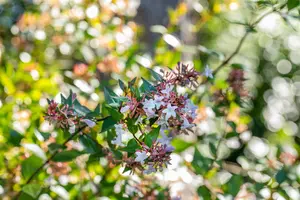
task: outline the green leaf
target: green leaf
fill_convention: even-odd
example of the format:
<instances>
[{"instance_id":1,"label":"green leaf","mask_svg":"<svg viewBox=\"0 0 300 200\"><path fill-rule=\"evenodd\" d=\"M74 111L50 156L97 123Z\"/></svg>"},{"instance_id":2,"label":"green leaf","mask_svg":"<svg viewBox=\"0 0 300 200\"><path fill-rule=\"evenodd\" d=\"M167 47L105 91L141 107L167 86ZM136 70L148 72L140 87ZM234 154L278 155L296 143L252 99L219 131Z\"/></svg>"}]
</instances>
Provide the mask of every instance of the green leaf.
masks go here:
<instances>
[{"instance_id":1,"label":"green leaf","mask_svg":"<svg viewBox=\"0 0 300 200\"><path fill-rule=\"evenodd\" d=\"M66 104L67 103L67 99L62 95L64 94L59 95L61 96L61 104Z\"/></svg>"},{"instance_id":2,"label":"green leaf","mask_svg":"<svg viewBox=\"0 0 300 200\"><path fill-rule=\"evenodd\" d=\"M25 185L22 189L23 192L29 195L34 198L37 198L39 195L42 189L40 184L29 184Z\"/></svg>"},{"instance_id":3,"label":"green leaf","mask_svg":"<svg viewBox=\"0 0 300 200\"><path fill-rule=\"evenodd\" d=\"M77 113L81 116L85 116L90 113L91 113L91 109L90 111L87 107L81 105L79 101L76 99L75 98L74 104L73 102L74 108L76 112Z\"/></svg>"},{"instance_id":4,"label":"green leaf","mask_svg":"<svg viewBox=\"0 0 300 200\"><path fill-rule=\"evenodd\" d=\"M172 141L172 145L175 149L175 152L179 153L183 151L192 145L194 144L192 143L190 143L178 138L174 138Z\"/></svg>"},{"instance_id":5,"label":"green leaf","mask_svg":"<svg viewBox=\"0 0 300 200\"><path fill-rule=\"evenodd\" d=\"M227 139L235 137L239 135L238 133L234 132L230 132L226 134L225 138Z\"/></svg>"},{"instance_id":6,"label":"green leaf","mask_svg":"<svg viewBox=\"0 0 300 200\"><path fill-rule=\"evenodd\" d=\"M126 97L120 97L111 90L105 87L104 88L104 93L105 99L107 104L113 107L119 107L122 102L127 102L128 100L128 98Z\"/></svg>"},{"instance_id":7,"label":"green leaf","mask_svg":"<svg viewBox=\"0 0 300 200\"><path fill-rule=\"evenodd\" d=\"M300 1L298 0L288 0L287 4L288 10L290 10L298 6L299 6Z\"/></svg>"},{"instance_id":8,"label":"green leaf","mask_svg":"<svg viewBox=\"0 0 300 200\"><path fill-rule=\"evenodd\" d=\"M110 116L104 120L102 126L101 133L106 131L112 128L113 128L114 125L117 124L118 120L117 122L115 119L114 120L112 116Z\"/></svg>"},{"instance_id":9,"label":"green leaf","mask_svg":"<svg viewBox=\"0 0 300 200\"><path fill-rule=\"evenodd\" d=\"M236 131L236 124L232 121L227 121L227 124L234 130L232 131Z\"/></svg>"},{"instance_id":10,"label":"green leaf","mask_svg":"<svg viewBox=\"0 0 300 200\"><path fill-rule=\"evenodd\" d=\"M31 156L22 162L21 168L22 167L21 171L24 178L27 179L43 164L43 160L40 158L34 155Z\"/></svg>"},{"instance_id":11,"label":"green leaf","mask_svg":"<svg viewBox=\"0 0 300 200\"><path fill-rule=\"evenodd\" d=\"M125 167L122 173L124 173L128 171L131 171L132 169L132 168L125 166Z\"/></svg>"},{"instance_id":12,"label":"green leaf","mask_svg":"<svg viewBox=\"0 0 300 200\"><path fill-rule=\"evenodd\" d=\"M138 126L136 125L135 124L136 119L129 118L127 122L127 126L129 131L134 134L138 131Z\"/></svg>"},{"instance_id":13,"label":"green leaf","mask_svg":"<svg viewBox=\"0 0 300 200\"><path fill-rule=\"evenodd\" d=\"M120 160L124 157L123 156L122 152L121 152L117 150L111 149L111 150L116 158Z\"/></svg>"},{"instance_id":14,"label":"green leaf","mask_svg":"<svg viewBox=\"0 0 300 200\"><path fill-rule=\"evenodd\" d=\"M98 104L96 108L95 107L94 111L91 112L86 114L86 116L87 118L92 117L99 117L101 112L100 111L100 104Z\"/></svg>"},{"instance_id":15,"label":"green leaf","mask_svg":"<svg viewBox=\"0 0 300 200\"><path fill-rule=\"evenodd\" d=\"M128 83L129 88L130 87L134 85L136 81L137 78L136 77L133 79L129 82Z\"/></svg>"},{"instance_id":16,"label":"green leaf","mask_svg":"<svg viewBox=\"0 0 300 200\"><path fill-rule=\"evenodd\" d=\"M163 81L163 77L159 74L150 68L147 68L150 72L154 79L158 81Z\"/></svg>"},{"instance_id":17,"label":"green leaf","mask_svg":"<svg viewBox=\"0 0 300 200\"><path fill-rule=\"evenodd\" d=\"M212 142L209 142L209 147L210 151L214 157L217 157L217 150L215 146Z\"/></svg>"},{"instance_id":18,"label":"green leaf","mask_svg":"<svg viewBox=\"0 0 300 200\"><path fill-rule=\"evenodd\" d=\"M113 98L113 97L117 97L117 95L112 91L106 87L104 87L104 93L105 99L108 104L115 103L116 103L114 99Z\"/></svg>"},{"instance_id":19,"label":"green leaf","mask_svg":"<svg viewBox=\"0 0 300 200\"><path fill-rule=\"evenodd\" d=\"M140 87L140 91L143 93L148 93L156 90L156 88L149 82L143 78L142 77L143 82L141 86Z\"/></svg>"},{"instance_id":20,"label":"green leaf","mask_svg":"<svg viewBox=\"0 0 300 200\"><path fill-rule=\"evenodd\" d=\"M160 130L160 126L156 128L153 128L151 132L150 132L146 135L144 140L145 144L149 147L151 147L153 142L156 141L159 135Z\"/></svg>"},{"instance_id":21,"label":"green leaf","mask_svg":"<svg viewBox=\"0 0 300 200\"><path fill-rule=\"evenodd\" d=\"M200 174L202 175L206 174L209 169L210 165L211 167L212 161L212 160L203 156L202 155L196 147L195 146L195 150L194 157L192 163L192 165L196 173L196 174Z\"/></svg>"},{"instance_id":22,"label":"green leaf","mask_svg":"<svg viewBox=\"0 0 300 200\"><path fill-rule=\"evenodd\" d=\"M23 191L18 199L19 200L36 200L36 198L34 198L26 193L24 192Z\"/></svg>"},{"instance_id":23,"label":"green leaf","mask_svg":"<svg viewBox=\"0 0 300 200\"><path fill-rule=\"evenodd\" d=\"M204 186L200 186L197 190L197 192L200 198L201 196L203 200L211 200L211 195L209 190Z\"/></svg>"},{"instance_id":24,"label":"green leaf","mask_svg":"<svg viewBox=\"0 0 300 200\"><path fill-rule=\"evenodd\" d=\"M63 151L58 153L54 156L52 160L56 162L67 162L71 161L77 157L83 154L84 153L76 150L70 150L68 151Z\"/></svg>"},{"instance_id":25,"label":"green leaf","mask_svg":"<svg viewBox=\"0 0 300 200\"><path fill-rule=\"evenodd\" d=\"M110 114L114 120L118 121L123 118L123 114L121 113L117 110L111 107L107 106L105 107Z\"/></svg>"},{"instance_id":26,"label":"green leaf","mask_svg":"<svg viewBox=\"0 0 300 200\"><path fill-rule=\"evenodd\" d=\"M99 162L99 159L105 155L106 154L102 151L97 153L91 154L90 154L88 162L90 163L95 162Z\"/></svg>"},{"instance_id":27,"label":"green leaf","mask_svg":"<svg viewBox=\"0 0 300 200\"><path fill-rule=\"evenodd\" d=\"M51 153L52 153L58 150L58 149L62 149L65 147L63 145L55 143L52 143L48 145L48 148Z\"/></svg>"},{"instance_id":28,"label":"green leaf","mask_svg":"<svg viewBox=\"0 0 300 200\"><path fill-rule=\"evenodd\" d=\"M98 153L102 152L102 146L95 141L91 138L88 136L84 134L79 136L79 140L84 147L85 147L85 151L89 153Z\"/></svg>"},{"instance_id":29,"label":"green leaf","mask_svg":"<svg viewBox=\"0 0 300 200\"><path fill-rule=\"evenodd\" d=\"M233 175L229 181L228 181L226 185L227 189L227 192L232 195L234 196L238 195L237 194L240 190L241 185L244 183L243 177L239 175Z\"/></svg>"},{"instance_id":30,"label":"green leaf","mask_svg":"<svg viewBox=\"0 0 300 200\"><path fill-rule=\"evenodd\" d=\"M280 184L286 180L287 179L287 175L284 169L282 169L278 171L275 177L276 181Z\"/></svg>"},{"instance_id":31,"label":"green leaf","mask_svg":"<svg viewBox=\"0 0 300 200\"><path fill-rule=\"evenodd\" d=\"M72 106L73 102L73 92L74 91L70 90L70 93L67 99L66 100L66 104L70 106Z\"/></svg>"},{"instance_id":32,"label":"green leaf","mask_svg":"<svg viewBox=\"0 0 300 200\"><path fill-rule=\"evenodd\" d=\"M125 92L126 91L126 87L123 81L119 79L118 82L121 89Z\"/></svg>"},{"instance_id":33,"label":"green leaf","mask_svg":"<svg viewBox=\"0 0 300 200\"><path fill-rule=\"evenodd\" d=\"M234 69L245 69L246 68L243 64L235 63L230 66Z\"/></svg>"},{"instance_id":34,"label":"green leaf","mask_svg":"<svg viewBox=\"0 0 300 200\"><path fill-rule=\"evenodd\" d=\"M130 91L134 94L137 99L141 98L140 97L140 94L139 89L133 86L130 86Z\"/></svg>"},{"instance_id":35,"label":"green leaf","mask_svg":"<svg viewBox=\"0 0 300 200\"><path fill-rule=\"evenodd\" d=\"M48 140L50 138L51 134L47 132L40 132L40 133L44 139L44 140Z\"/></svg>"},{"instance_id":36,"label":"green leaf","mask_svg":"<svg viewBox=\"0 0 300 200\"><path fill-rule=\"evenodd\" d=\"M14 145L15 146L20 146L20 141L25 137L18 132L14 130L10 130L9 134L10 132L10 135L8 141L10 143Z\"/></svg>"},{"instance_id":37,"label":"green leaf","mask_svg":"<svg viewBox=\"0 0 300 200\"><path fill-rule=\"evenodd\" d=\"M137 152L135 151L140 148L138 144L134 138L132 138L128 143L126 147L125 147L120 150L125 151L131 153Z\"/></svg>"}]
</instances>

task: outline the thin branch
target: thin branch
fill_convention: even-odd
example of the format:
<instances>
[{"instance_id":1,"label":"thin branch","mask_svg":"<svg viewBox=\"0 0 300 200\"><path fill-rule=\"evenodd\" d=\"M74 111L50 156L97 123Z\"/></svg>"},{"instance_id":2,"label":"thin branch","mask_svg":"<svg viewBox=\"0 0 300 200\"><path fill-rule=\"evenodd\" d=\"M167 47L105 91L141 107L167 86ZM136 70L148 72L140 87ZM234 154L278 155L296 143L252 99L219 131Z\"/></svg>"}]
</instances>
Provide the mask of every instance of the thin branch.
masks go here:
<instances>
[{"instance_id":1,"label":"thin branch","mask_svg":"<svg viewBox=\"0 0 300 200\"><path fill-rule=\"evenodd\" d=\"M213 75L215 75L224 67L230 62L232 58L238 54L243 44L250 32L248 31L246 31L240 40L238 44L235 49L228 58L223 61L213 72ZM262 19L275 11L279 10L285 7L286 5L285 3L277 8L273 7L272 8L271 10L262 15L249 25L249 28L254 28ZM208 80L207 78L202 84L207 82Z\"/></svg>"},{"instance_id":2,"label":"thin branch","mask_svg":"<svg viewBox=\"0 0 300 200\"><path fill-rule=\"evenodd\" d=\"M26 182L25 185L29 184L38 173L53 159L55 155L56 155L61 151L58 149L37 169L35 171L29 178ZM88 126L86 125L85 125L81 127L73 134L72 134L66 139L62 145L63 146L64 146L76 136L85 128ZM20 190L16 196L16 199L20 199L19 198L22 193L22 190ZM99 119L97 119L98 122L107 119L109 116Z\"/></svg>"}]
</instances>

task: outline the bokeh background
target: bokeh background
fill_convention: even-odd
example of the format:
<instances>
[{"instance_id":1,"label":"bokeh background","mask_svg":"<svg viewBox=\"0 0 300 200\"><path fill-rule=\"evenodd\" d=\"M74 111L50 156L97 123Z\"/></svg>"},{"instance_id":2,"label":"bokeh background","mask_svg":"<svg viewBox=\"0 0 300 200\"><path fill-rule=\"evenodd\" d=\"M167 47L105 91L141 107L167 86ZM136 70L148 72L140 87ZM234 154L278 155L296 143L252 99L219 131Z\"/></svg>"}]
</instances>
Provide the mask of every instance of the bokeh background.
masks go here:
<instances>
[{"instance_id":1,"label":"bokeh background","mask_svg":"<svg viewBox=\"0 0 300 200\"><path fill-rule=\"evenodd\" d=\"M242 42L241 48L225 67L209 83L200 85L195 91L181 91L191 94L193 100L199 107L197 126L192 134L181 136L172 142L176 150L172 155L172 165L163 171L149 176L122 174L122 166L110 166L105 158L89 163L87 157L81 155L73 162L58 163L50 162L46 169L36 178L36 182L43 185L44 189L37 198L41 200L56 199L133 199L131 195L143 199L149 194L157 197L153 199L168 199L162 195L167 192L169 197L175 199L296 199L300 199L300 167L299 163L300 143L299 120L300 98L300 27L298 10L283 8L265 16L250 30L247 24L253 22L274 6L285 2L270 1L216 0L212 1L200 0L13 0L0 0L0 199L11 199L19 191L29 175L24 168L28 157L38 164L50 155L49 144L63 141L60 131L44 121L43 117L47 104L47 98L54 98L59 102L59 93L68 94L70 89L77 93L81 103L92 109L100 102L104 102L103 87L110 87L119 94L118 79L128 81L135 77L150 77L147 67L157 71L164 67L174 67L179 60L191 64L201 73L206 65L214 70L235 51L246 32L247 36ZM228 75L235 65L242 68L246 79L242 82L247 93L246 97L239 99L232 98L222 105L216 100L217 91L228 89ZM210 144L218 147L219 166L210 167L213 157ZM81 149L80 143L75 141L69 144L71 148ZM105 143L103 136L92 131L99 142ZM220 116L219 112L224 106L227 111L226 116ZM233 127L226 127L223 120L233 122ZM195 169L195 162L201 167ZM200 153L194 152L196 146ZM28 195L23 199L32 199Z\"/></svg>"}]
</instances>

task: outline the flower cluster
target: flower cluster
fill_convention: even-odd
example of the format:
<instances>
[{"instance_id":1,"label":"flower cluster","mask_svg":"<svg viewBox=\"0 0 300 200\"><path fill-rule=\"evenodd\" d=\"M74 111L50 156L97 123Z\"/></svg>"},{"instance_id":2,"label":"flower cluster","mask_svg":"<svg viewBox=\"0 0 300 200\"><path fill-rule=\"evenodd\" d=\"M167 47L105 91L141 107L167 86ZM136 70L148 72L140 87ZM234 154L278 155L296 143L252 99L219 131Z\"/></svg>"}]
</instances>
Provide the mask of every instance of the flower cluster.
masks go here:
<instances>
[{"instance_id":1,"label":"flower cluster","mask_svg":"<svg viewBox=\"0 0 300 200\"><path fill-rule=\"evenodd\" d=\"M73 133L75 132L75 126L78 122L77 116L75 114L74 109L70 106L68 104L59 106L54 100L50 100L52 101L49 101L49 105L48 109L44 118L52 124L56 125L56 127L65 129L69 129L70 132Z\"/></svg>"},{"instance_id":2,"label":"flower cluster","mask_svg":"<svg viewBox=\"0 0 300 200\"><path fill-rule=\"evenodd\" d=\"M54 124L56 127L64 129L68 129L70 133L74 133L81 121L90 127L94 127L96 124L93 120L85 118L82 116L80 116L74 107L74 103L76 99L76 94L71 93L68 99L69 99L69 103L65 103L59 104L57 103L53 100L48 100L49 107L48 108L44 117L50 124Z\"/></svg>"},{"instance_id":3,"label":"flower cluster","mask_svg":"<svg viewBox=\"0 0 300 200\"><path fill-rule=\"evenodd\" d=\"M126 117L118 122L115 126L116 137L110 143L123 147L125 146L122 137L127 134L128 120L136 122L133 125L138 127L140 131L140 137L138 138L134 135L139 145L134 155L134 160L126 158L125 162L127 168L137 168L148 174L162 169L170 163L170 155L175 148L171 145L172 138L181 133L187 134L190 129L194 126L194 121L197 114L196 112L197 108L188 97L187 95L181 95L177 93L176 88L177 85L184 86L196 86L196 82L199 75L193 68L188 68L188 66L178 62L176 69L172 71L164 73L164 76L156 75L158 81L156 85L150 85L150 83L144 81L143 85L147 85L148 86L141 91L147 90L139 97L133 92L126 92L127 101L119 108L120 112ZM158 133L155 137L149 136L154 129L158 129ZM148 129L151 133L146 133Z\"/></svg>"}]
</instances>

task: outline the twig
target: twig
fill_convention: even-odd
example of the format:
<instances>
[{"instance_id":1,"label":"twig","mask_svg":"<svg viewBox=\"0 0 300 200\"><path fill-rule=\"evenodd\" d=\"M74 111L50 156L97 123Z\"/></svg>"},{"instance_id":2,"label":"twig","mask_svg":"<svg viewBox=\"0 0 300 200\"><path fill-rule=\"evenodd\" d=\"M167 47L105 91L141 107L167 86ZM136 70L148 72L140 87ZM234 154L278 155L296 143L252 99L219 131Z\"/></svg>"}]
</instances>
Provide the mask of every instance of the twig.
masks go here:
<instances>
[{"instance_id":1,"label":"twig","mask_svg":"<svg viewBox=\"0 0 300 200\"><path fill-rule=\"evenodd\" d=\"M53 159L55 155L56 155L61 151L58 149L37 169L35 171L29 178L26 182L25 185L29 184L38 173ZM83 125L85 126L80 127L75 133L70 135L65 141L62 145L63 146L64 146L76 136L85 128L87 127L87 125ZM15 199L19 199L20 195L22 194L22 190L20 190L16 196ZM98 122L106 119L110 116L102 118L101 119L97 119Z\"/></svg>"},{"instance_id":2,"label":"twig","mask_svg":"<svg viewBox=\"0 0 300 200\"><path fill-rule=\"evenodd\" d=\"M239 42L235 49L227 59L226 59L213 71L213 75L216 75L221 69L227 65L236 54L238 54L245 40L249 34L250 32L247 30L242 37ZM254 28L263 18L272 13L275 11L279 10L286 6L286 3L276 8L272 7L272 10L269 11L262 15L249 25L249 28ZM208 80L209 79L205 79L202 83L202 84L207 82Z\"/></svg>"}]
</instances>

